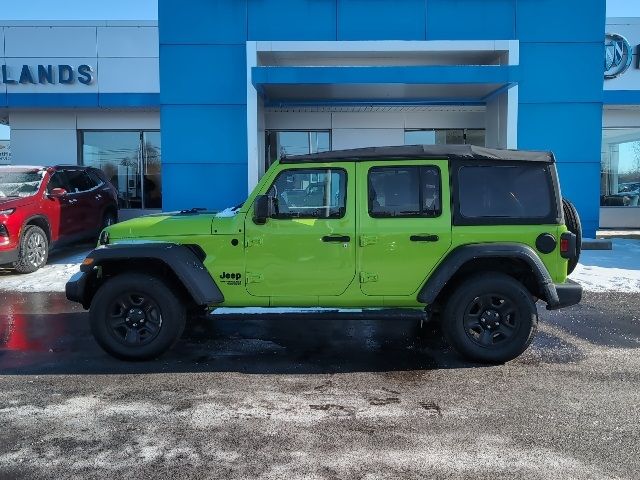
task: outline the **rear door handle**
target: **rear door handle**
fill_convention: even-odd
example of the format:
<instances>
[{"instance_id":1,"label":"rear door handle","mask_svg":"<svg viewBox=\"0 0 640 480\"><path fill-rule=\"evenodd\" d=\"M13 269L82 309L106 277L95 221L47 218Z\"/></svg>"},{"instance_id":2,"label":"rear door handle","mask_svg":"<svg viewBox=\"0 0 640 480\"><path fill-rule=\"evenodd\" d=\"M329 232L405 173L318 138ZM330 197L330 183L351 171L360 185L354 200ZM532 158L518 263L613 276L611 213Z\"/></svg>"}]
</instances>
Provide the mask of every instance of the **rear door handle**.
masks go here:
<instances>
[{"instance_id":1,"label":"rear door handle","mask_svg":"<svg viewBox=\"0 0 640 480\"><path fill-rule=\"evenodd\" d=\"M345 235L329 235L327 236L323 236L322 239L323 242L329 242L346 243L350 242L350 237Z\"/></svg>"},{"instance_id":2,"label":"rear door handle","mask_svg":"<svg viewBox=\"0 0 640 480\"><path fill-rule=\"evenodd\" d=\"M424 235L412 235L410 238L411 241L416 242L437 242L439 239L438 235L428 234Z\"/></svg>"}]
</instances>

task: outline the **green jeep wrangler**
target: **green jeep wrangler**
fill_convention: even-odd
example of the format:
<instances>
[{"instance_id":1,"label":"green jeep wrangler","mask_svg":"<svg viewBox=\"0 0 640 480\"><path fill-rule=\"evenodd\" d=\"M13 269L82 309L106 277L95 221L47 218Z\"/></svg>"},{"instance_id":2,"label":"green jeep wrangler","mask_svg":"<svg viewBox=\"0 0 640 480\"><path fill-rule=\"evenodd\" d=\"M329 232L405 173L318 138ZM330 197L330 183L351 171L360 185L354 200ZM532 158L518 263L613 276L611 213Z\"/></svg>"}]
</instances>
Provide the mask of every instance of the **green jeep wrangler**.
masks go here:
<instances>
[{"instance_id":1,"label":"green jeep wrangler","mask_svg":"<svg viewBox=\"0 0 640 480\"><path fill-rule=\"evenodd\" d=\"M579 303L582 287L566 278L578 261L581 231L574 205L562 199L553 154L546 152L495 150L470 146L405 146L337 151L283 158L271 166L244 204L218 213L196 209L143 217L107 227L101 234L98 248L92 251L66 286L66 297L90 310L91 331L102 348L115 357L130 360L151 359L168 350L182 334L189 312L220 307L282 307L401 308L425 310L428 319L437 319L450 344L462 355L475 361L504 362L519 356L533 340L538 320L536 301L543 300L549 310Z\"/></svg>"}]
</instances>

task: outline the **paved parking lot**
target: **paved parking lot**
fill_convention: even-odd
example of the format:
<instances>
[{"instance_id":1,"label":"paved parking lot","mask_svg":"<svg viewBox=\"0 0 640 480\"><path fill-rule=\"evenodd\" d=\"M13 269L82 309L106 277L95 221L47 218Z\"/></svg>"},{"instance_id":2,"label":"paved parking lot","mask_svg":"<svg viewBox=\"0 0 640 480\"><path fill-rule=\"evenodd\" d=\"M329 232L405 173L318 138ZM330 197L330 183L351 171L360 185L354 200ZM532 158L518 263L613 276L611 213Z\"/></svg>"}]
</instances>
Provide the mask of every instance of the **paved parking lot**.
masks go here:
<instances>
[{"instance_id":1,"label":"paved parking lot","mask_svg":"<svg viewBox=\"0 0 640 480\"><path fill-rule=\"evenodd\" d=\"M531 349L516 361L498 367L464 363L448 348L437 331L421 338L416 335L416 318L409 316L318 314L303 316L262 316L216 315L196 321L173 351L155 362L123 363L104 355L89 336L86 314L57 294L0 293L0 478L356 478L582 478L637 478L640 470L640 314L637 294L587 294L583 305L560 312L542 311L541 331Z\"/></svg>"}]
</instances>

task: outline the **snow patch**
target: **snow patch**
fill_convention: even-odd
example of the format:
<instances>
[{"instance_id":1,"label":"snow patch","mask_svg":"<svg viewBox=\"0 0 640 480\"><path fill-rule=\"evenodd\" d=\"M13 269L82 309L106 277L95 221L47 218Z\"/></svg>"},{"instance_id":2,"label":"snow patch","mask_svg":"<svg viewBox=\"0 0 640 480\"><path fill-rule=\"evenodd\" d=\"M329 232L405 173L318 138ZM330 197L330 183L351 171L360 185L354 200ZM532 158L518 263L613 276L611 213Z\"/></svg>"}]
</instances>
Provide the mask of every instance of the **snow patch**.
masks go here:
<instances>
[{"instance_id":1,"label":"snow patch","mask_svg":"<svg viewBox=\"0 0 640 480\"><path fill-rule=\"evenodd\" d=\"M598 292L607 292L611 291L627 293L640 292L640 240L626 239L612 239L613 250L583 250L580 257L580 262L569 278L582 285L585 291Z\"/></svg>"},{"instance_id":2,"label":"snow patch","mask_svg":"<svg viewBox=\"0 0 640 480\"><path fill-rule=\"evenodd\" d=\"M66 283L72 275L79 271L80 264L87 256L90 250L83 250L83 251L65 255L50 261L45 267L31 274L19 274L9 270L0 270L0 290L20 292L64 292Z\"/></svg>"}]
</instances>

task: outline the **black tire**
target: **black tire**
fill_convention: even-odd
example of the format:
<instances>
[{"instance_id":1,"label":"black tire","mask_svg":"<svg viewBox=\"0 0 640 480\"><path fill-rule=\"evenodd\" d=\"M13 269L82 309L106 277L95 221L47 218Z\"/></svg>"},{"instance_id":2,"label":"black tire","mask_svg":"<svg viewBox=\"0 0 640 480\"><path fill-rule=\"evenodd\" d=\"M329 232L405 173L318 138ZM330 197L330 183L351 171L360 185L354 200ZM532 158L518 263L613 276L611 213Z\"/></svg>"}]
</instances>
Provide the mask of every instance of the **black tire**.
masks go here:
<instances>
[{"instance_id":1,"label":"black tire","mask_svg":"<svg viewBox=\"0 0 640 480\"><path fill-rule=\"evenodd\" d=\"M441 324L444 335L455 350L469 360L492 363L501 363L514 359L524 352L533 339L537 330L538 318L536 307L530 294L520 282L502 273L492 272L473 276L460 285L450 297L447 302Z\"/></svg>"},{"instance_id":2,"label":"black tire","mask_svg":"<svg viewBox=\"0 0 640 480\"><path fill-rule=\"evenodd\" d=\"M18 256L18 260L14 263L13 267L16 272L25 274L34 272L42 267L47 263L49 251L49 245L47 237L43 229L35 225L27 225L20 240Z\"/></svg>"},{"instance_id":3,"label":"black tire","mask_svg":"<svg viewBox=\"0 0 640 480\"><path fill-rule=\"evenodd\" d=\"M570 274L574 271L578 263L581 252L582 234L581 221L578 213L573 203L568 200L563 198L562 200L564 217L566 226L569 231L576 235L576 257L568 260L568 268L567 273Z\"/></svg>"},{"instance_id":4,"label":"black tire","mask_svg":"<svg viewBox=\"0 0 640 480\"><path fill-rule=\"evenodd\" d=\"M134 273L123 273L105 282L98 290L91 304L90 311L91 330L98 344L109 354L119 359L134 361L154 359L170 349L183 333L186 320L186 310L179 297L161 280L153 276Z\"/></svg>"}]
</instances>

